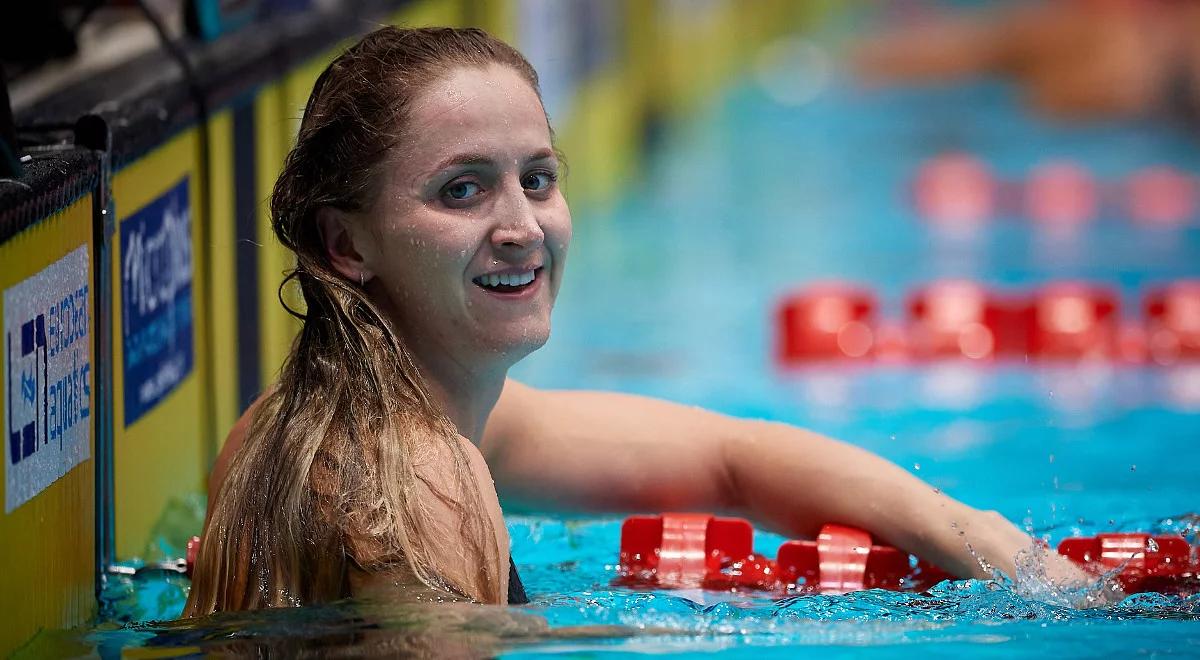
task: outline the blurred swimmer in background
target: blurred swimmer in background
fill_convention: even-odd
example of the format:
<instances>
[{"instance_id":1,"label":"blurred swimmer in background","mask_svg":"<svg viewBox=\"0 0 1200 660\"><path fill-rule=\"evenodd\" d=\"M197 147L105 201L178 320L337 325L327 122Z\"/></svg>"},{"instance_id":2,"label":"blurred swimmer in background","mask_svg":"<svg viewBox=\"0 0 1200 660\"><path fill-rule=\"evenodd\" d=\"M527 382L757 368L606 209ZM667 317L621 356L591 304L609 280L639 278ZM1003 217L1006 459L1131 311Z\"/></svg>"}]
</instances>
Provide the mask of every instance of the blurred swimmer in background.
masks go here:
<instances>
[{"instance_id":1,"label":"blurred swimmer in background","mask_svg":"<svg viewBox=\"0 0 1200 660\"><path fill-rule=\"evenodd\" d=\"M921 10L910 20L876 35L858 46L854 59L860 74L872 81L950 80L988 74L1013 76L1023 88L1032 106L1058 118L1135 117L1174 113L1200 122L1200 3L1175 0L1047 0L973 11L927 16Z\"/></svg>"},{"instance_id":2,"label":"blurred swimmer in background","mask_svg":"<svg viewBox=\"0 0 1200 660\"><path fill-rule=\"evenodd\" d=\"M737 512L790 535L813 536L826 521L855 526L963 577L992 577L992 567L1013 575L1017 553L1035 546L1031 538L995 512L977 510L936 491L906 471L862 449L787 425L738 419L662 401L613 393L539 390L506 378L510 367L546 342L572 233L570 212L557 182L562 170L533 69L516 50L479 30L381 28L336 58L318 79L271 201L273 229L298 260L289 278L301 287L306 304L301 331L277 381L235 425L210 477L210 507L185 615L314 603L354 596L511 603L526 599L512 563L499 499L541 509L601 511L715 510ZM1051 576L1079 585L1090 579L1054 553L1044 559Z\"/></svg>"}]
</instances>

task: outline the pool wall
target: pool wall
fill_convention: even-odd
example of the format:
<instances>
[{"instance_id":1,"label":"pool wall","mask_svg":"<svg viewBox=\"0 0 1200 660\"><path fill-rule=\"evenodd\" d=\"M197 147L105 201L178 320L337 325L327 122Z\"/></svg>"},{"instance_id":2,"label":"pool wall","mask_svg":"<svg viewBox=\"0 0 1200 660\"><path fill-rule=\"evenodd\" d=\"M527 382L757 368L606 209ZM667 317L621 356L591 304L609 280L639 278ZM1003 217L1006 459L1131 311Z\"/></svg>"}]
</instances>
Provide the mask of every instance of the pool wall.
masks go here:
<instances>
[{"instance_id":1,"label":"pool wall","mask_svg":"<svg viewBox=\"0 0 1200 660\"><path fill-rule=\"evenodd\" d=\"M37 632L85 624L97 615L97 596L110 566L170 559L180 542L162 536L199 533L199 529L173 530L164 520L170 508L204 490L206 473L232 423L275 375L299 326L278 301L301 308L296 291L278 288L291 260L270 231L267 201L316 76L335 55L371 25L478 25L518 45L541 73L546 105L574 174L564 184L575 207L606 203L638 166L637 155L657 125L701 105L738 72L756 42L801 27L821 10L816 5L764 0L751 11L732 1L702 3L509 0L350 2L336 16L309 10L247 27L212 42L182 45L187 71L163 47L13 110L30 158L22 178L0 189L0 309L4 330L5 512L0 519L0 656L26 644Z\"/></svg>"},{"instance_id":2,"label":"pool wall","mask_svg":"<svg viewBox=\"0 0 1200 660\"><path fill-rule=\"evenodd\" d=\"M0 518L1 618L0 653L6 653L40 627L65 627L84 621L95 612L96 448L95 369L93 313L95 301L93 210L99 179L99 159L86 150L70 149L51 156L40 156L27 164L25 179L32 186L21 194L0 196L9 205L0 210L0 291L0 315L4 320L3 350L5 445L4 513ZM79 397L67 424L57 391L63 381L74 381L69 389L91 397ZM77 323L65 342L64 315Z\"/></svg>"}]
</instances>

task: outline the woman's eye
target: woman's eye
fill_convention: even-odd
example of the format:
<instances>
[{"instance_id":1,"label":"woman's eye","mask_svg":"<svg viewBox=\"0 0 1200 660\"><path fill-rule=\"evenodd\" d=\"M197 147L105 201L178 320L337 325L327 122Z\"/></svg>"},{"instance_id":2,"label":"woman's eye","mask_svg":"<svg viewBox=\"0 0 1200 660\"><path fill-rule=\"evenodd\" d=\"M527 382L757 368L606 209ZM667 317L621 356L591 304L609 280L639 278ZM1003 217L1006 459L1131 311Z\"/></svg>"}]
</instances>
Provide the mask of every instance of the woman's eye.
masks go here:
<instances>
[{"instance_id":1,"label":"woman's eye","mask_svg":"<svg viewBox=\"0 0 1200 660\"><path fill-rule=\"evenodd\" d=\"M542 191L547 189L553 184L556 179L555 175L549 172L539 171L526 174L522 180L522 185L526 190L535 191Z\"/></svg>"},{"instance_id":2,"label":"woman's eye","mask_svg":"<svg viewBox=\"0 0 1200 660\"><path fill-rule=\"evenodd\" d=\"M467 181L460 181L448 185L443 191L443 195L448 198L458 201L466 200L480 193L482 189L480 185L476 183Z\"/></svg>"}]
</instances>

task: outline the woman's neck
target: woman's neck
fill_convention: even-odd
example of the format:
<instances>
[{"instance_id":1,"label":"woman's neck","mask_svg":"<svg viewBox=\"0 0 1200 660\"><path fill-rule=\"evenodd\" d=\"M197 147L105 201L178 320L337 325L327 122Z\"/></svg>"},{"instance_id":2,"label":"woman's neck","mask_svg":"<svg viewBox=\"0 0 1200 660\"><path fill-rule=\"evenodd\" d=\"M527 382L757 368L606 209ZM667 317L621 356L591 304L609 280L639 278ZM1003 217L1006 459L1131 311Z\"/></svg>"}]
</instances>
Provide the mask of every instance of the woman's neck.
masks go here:
<instances>
[{"instance_id":1,"label":"woman's neck","mask_svg":"<svg viewBox=\"0 0 1200 660\"><path fill-rule=\"evenodd\" d=\"M506 377L507 368L498 368L487 370L471 369L465 364L444 353L436 352L426 352L413 356L432 396L455 426L459 434L478 446L482 441L482 437L488 418L502 391Z\"/></svg>"}]
</instances>

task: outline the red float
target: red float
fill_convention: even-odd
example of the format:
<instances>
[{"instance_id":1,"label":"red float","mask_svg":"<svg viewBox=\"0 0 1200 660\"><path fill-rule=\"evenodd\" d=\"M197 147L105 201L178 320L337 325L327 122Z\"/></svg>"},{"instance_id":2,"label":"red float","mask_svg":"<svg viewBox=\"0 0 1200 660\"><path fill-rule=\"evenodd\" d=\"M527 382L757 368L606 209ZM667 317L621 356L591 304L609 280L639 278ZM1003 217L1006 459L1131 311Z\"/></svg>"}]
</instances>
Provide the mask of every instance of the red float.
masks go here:
<instances>
[{"instance_id":1,"label":"red float","mask_svg":"<svg viewBox=\"0 0 1200 660\"><path fill-rule=\"evenodd\" d=\"M844 283L822 283L809 286L785 298L778 309L778 356L781 363L788 365L827 360L851 360L871 357L875 343L874 327L877 304L874 296L867 290Z\"/></svg>"},{"instance_id":2,"label":"red float","mask_svg":"<svg viewBox=\"0 0 1200 660\"><path fill-rule=\"evenodd\" d=\"M838 594L865 589L925 589L951 576L921 561L916 572L912 567L908 554L889 546L873 545L867 532L848 527L829 524L822 528L816 541L788 541L780 547L776 562L780 581L789 587L801 591Z\"/></svg>"},{"instance_id":3,"label":"red float","mask_svg":"<svg viewBox=\"0 0 1200 660\"><path fill-rule=\"evenodd\" d=\"M775 561L752 552L752 527L743 519L714 517L706 514L664 514L660 516L639 516L628 518L622 526L619 585L654 587L702 587L708 589L750 588L768 590L788 589L808 592L839 593L863 589L926 588L950 576L927 564L921 562L914 573L907 554L894 548L872 544L869 535L859 530L837 525L824 525L816 541L788 541L781 546Z\"/></svg>"},{"instance_id":4,"label":"red float","mask_svg":"<svg viewBox=\"0 0 1200 660\"><path fill-rule=\"evenodd\" d=\"M906 306L909 320L909 349L914 357L925 358L962 356L973 359L992 357L995 348L994 334L985 322L988 294L982 286L969 281L947 280L928 285L910 295Z\"/></svg>"},{"instance_id":5,"label":"red float","mask_svg":"<svg viewBox=\"0 0 1200 660\"><path fill-rule=\"evenodd\" d=\"M1185 223L1196 211L1197 197L1196 182L1187 174L1168 167L1152 167L1141 170L1130 176L1125 185L1125 195L1126 211L1135 222L1155 226L1175 226Z\"/></svg>"},{"instance_id":6,"label":"red float","mask_svg":"<svg viewBox=\"0 0 1200 660\"><path fill-rule=\"evenodd\" d=\"M1041 165L1033 171L1026 182L1025 191L1026 216L1041 224L1059 227L1073 227L1085 223L1096 216L1098 205L1098 186L1089 173L1076 165L1064 162L1055 162Z\"/></svg>"},{"instance_id":7,"label":"red float","mask_svg":"<svg viewBox=\"0 0 1200 660\"><path fill-rule=\"evenodd\" d=\"M1112 363L1169 365L1200 360L1200 279L1178 281L1149 291L1143 299L1144 318L1119 318L1119 296L1111 286L1077 281L1053 282L1029 293L998 292L967 280L940 280L917 289L907 297L903 324L876 317L876 298L867 290L839 282L812 285L784 299L777 309L777 355L781 364L790 366L833 361L874 360L881 362L959 358L975 360L1006 359L1045 361L1105 360Z\"/></svg>"},{"instance_id":8,"label":"red float","mask_svg":"<svg viewBox=\"0 0 1200 660\"><path fill-rule=\"evenodd\" d=\"M1021 214L1042 226L1073 229L1094 219L1099 214L1105 192L1111 190L1112 203L1136 223L1149 226L1171 227L1187 223L1200 209L1200 180L1188 173L1168 166L1147 167L1132 174L1120 183L1105 187L1088 171L1079 165L1062 160L1046 162L1036 167L1022 180L999 181L983 161L969 154L954 152L937 156L921 164L913 180L911 196L918 214L929 222L946 226L974 226L999 214Z\"/></svg>"},{"instance_id":9,"label":"red float","mask_svg":"<svg viewBox=\"0 0 1200 660\"><path fill-rule=\"evenodd\" d=\"M189 578L192 577L195 564L197 559L200 543L200 536L193 536L188 541L186 547L185 564L186 568L185 573Z\"/></svg>"},{"instance_id":10,"label":"red float","mask_svg":"<svg viewBox=\"0 0 1200 660\"><path fill-rule=\"evenodd\" d=\"M918 212L924 218L934 223L946 225L976 225L990 218L996 207L998 186L995 177L981 160L963 153L948 153L935 157L921 166L913 184L913 199Z\"/></svg>"},{"instance_id":11,"label":"red float","mask_svg":"<svg viewBox=\"0 0 1200 660\"><path fill-rule=\"evenodd\" d=\"M921 359L960 357L978 360L1001 356L1023 355L1027 348L1026 338L1031 308L1026 300L989 291L977 283L961 280L947 280L933 283L914 292L907 300L908 326L908 346L913 357Z\"/></svg>"},{"instance_id":12,"label":"red float","mask_svg":"<svg viewBox=\"0 0 1200 660\"><path fill-rule=\"evenodd\" d=\"M686 513L669 513L659 516L635 516L626 519L622 525L620 557L621 583L671 587L698 587L710 578L719 581L728 580L731 576L722 574L721 570L752 556L752 527L747 521L735 518L720 518L708 514Z\"/></svg>"},{"instance_id":13,"label":"red float","mask_svg":"<svg viewBox=\"0 0 1200 660\"><path fill-rule=\"evenodd\" d=\"M1075 360L1113 357L1118 351L1118 298L1115 292L1105 287L1081 282L1061 282L1045 286L1034 294L1029 341L1029 353L1038 359L1059 360Z\"/></svg>"},{"instance_id":14,"label":"red float","mask_svg":"<svg viewBox=\"0 0 1200 660\"><path fill-rule=\"evenodd\" d=\"M1058 545L1058 552L1097 574L1118 571L1117 578L1126 593L1153 592L1172 594L1190 594L1200 589L1200 566L1195 551L1182 536L1154 536L1138 533L1111 533L1089 537L1065 539Z\"/></svg>"},{"instance_id":15,"label":"red float","mask_svg":"<svg viewBox=\"0 0 1200 660\"><path fill-rule=\"evenodd\" d=\"M839 594L863 589L924 590L952 576L921 560L913 567L909 554L892 547L873 544L867 532L840 525L824 525L815 541L786 541L779 549L776 561L751 553L753 528L743 519L679 513L628 518L622 526L619 585L655 588L697 587L725 590L738 587L830 594ZM1126 593L1153 592L1187 595L1200 591L1200 557L1183 536L1116 533L1062 540L1057 551L1096 574L1114 573Z\"/></svg>"},{"instance_id":16,"label":"red float","mask_svg":"<svg viewBox=\"0 0 1200 660\"><path fill-rule=\"evenodd\" d=\"M1183 280L1149 292L1144 299L1144 311L1146 319L1146 340L1148 356L1159 365L1170 365L1182 361L1200 360L1200 280Z\"/></svg>"}]
</instances>

